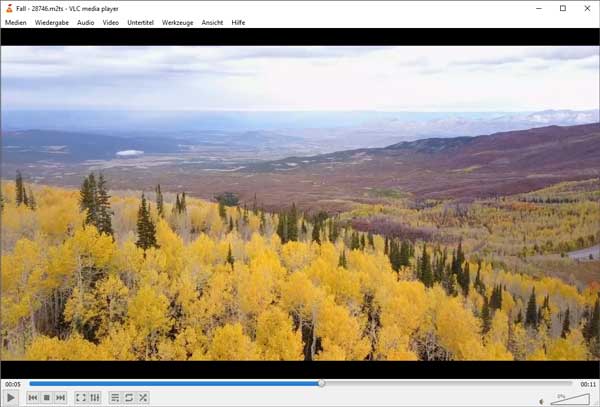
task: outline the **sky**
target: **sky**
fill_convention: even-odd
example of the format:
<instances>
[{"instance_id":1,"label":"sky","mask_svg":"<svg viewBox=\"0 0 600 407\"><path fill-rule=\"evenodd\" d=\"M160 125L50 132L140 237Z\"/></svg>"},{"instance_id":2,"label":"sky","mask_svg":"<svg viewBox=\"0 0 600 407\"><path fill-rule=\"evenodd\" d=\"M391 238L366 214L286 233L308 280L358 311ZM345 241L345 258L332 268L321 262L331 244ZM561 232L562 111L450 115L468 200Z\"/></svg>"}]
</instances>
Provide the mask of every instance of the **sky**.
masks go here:
<instances>
[{"instance_id":1,"label":"sky","mask_svg":"<svg viewBox=\"0 0 600 407\"><path fill-rule=\"evenodd\" d=\"M273 111L287 110L330 111L366 110L375 111L535 111L550 109L596 110L600 105L600 56L598 47L282 47L106 47L3 47L1 63L2 73L2 109L9 110L106 110L214 110Z\"/></svg>"}]
</instances>

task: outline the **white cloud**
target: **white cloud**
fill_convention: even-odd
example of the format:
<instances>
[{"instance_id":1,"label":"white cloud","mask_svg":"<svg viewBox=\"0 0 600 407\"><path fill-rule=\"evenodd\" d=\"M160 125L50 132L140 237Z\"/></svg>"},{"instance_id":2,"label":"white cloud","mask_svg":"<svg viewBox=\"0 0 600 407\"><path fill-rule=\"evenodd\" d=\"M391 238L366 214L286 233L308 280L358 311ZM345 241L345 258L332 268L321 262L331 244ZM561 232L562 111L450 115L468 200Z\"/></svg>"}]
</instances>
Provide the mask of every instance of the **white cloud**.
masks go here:
<instances>
[{"instance_id":1,"label":"white cloud","mask_svg":"<svg viewBox=\"0 0 600 407\"><path fill-rule=\"evenodd\" d=\"M584 109L597 108L599 103L598 47L5 47L2 54L2 85L4 109L30 109L219 110L505 110Z\"/></svg>"},{"instance_id":2,"label":"white cloud","mask_svg":"<svg viewBox=\"0 0 600 407\"><path fill-rule=\"evenodd\" d=\"M144 151L136 150L124 150L116 153L117 156L124 157L128 157L139 156L144 154Z\"/></svg>"}]
</instances>

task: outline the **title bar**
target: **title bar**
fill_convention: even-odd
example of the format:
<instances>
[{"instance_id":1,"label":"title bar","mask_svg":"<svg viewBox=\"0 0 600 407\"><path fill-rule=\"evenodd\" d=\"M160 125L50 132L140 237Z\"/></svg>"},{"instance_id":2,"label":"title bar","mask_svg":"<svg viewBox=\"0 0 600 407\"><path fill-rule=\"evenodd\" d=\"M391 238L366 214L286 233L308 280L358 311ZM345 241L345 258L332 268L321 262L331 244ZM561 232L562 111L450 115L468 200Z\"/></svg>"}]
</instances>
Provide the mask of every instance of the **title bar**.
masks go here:
<instances>
[{"instance_id":1,"label":"title bar","mask_svg":"<svg viewBox=\"0 0 600 407\"><path fill-rule=\"evenodd\" d=\"M280 2L264 1L0 1L3 28L113 28L117 29L126 28L207 28L394 28L600 28L600 1L563 1L317 1L284 1Z\"/></svg>"}]
</instances>

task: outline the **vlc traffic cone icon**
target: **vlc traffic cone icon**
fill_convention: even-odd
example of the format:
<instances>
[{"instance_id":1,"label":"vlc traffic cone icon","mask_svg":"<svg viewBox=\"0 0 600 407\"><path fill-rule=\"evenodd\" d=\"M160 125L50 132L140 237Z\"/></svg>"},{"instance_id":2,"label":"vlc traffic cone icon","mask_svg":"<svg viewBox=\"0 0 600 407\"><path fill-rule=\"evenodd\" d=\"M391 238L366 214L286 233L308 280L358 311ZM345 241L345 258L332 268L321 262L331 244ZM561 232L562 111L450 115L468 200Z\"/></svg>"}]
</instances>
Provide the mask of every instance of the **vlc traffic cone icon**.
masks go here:
<instances>
[{"instance_id":1,"label":"vlc traffic cone icon","mask_svg":"<svg viewBox=\"0 0 600 407\"><path fill-rule=\"evenodd\" d=\"M11 13L13 12L12 8L12 4L8 4L6 11L6 13Z\"/></svg>"}]
</instances>

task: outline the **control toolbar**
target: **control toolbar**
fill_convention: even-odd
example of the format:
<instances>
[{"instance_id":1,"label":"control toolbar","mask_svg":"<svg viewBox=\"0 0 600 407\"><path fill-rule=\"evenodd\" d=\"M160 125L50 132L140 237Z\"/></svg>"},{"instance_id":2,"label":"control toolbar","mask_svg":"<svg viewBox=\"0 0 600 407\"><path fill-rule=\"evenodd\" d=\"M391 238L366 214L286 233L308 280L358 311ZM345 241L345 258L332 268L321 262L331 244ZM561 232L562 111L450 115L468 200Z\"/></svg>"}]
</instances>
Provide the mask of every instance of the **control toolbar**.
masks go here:
<instances>
[{"instance_id":1,"label":"control toolbar","mask_svg":"<svg viewBox=\"0 0 600 407\"><path fill-rule=\"evenodd\" d=\"M318 380L2 380L2 405L6 407L47 405L80 407L85 406L166 406L188 407L202 405L220 407L280 406L285 407L345 406L354 407L380 406L384 407L421 406L441 407L462 406L494 407L499 406L509 407L557 405L562 406L599 406L599 393L600 383L599 379L581 380L363 380L322 379Z\"/></svg>"}]
</instances>

